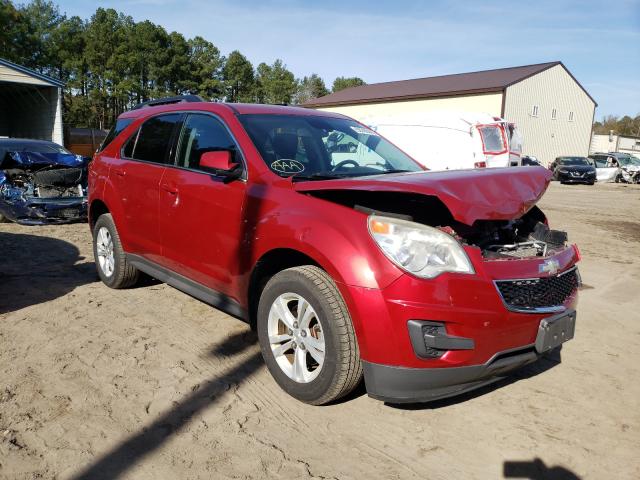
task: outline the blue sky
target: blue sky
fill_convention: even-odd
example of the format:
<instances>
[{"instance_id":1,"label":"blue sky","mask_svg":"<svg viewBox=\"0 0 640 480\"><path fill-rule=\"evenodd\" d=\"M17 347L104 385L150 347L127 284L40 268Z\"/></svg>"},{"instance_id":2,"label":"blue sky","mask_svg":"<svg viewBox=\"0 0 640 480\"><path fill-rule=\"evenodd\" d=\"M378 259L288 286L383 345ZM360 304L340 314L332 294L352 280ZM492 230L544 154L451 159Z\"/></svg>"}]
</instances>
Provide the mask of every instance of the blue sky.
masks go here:
<instances>
[{"instance_id":1,"label":"blue sky","mask_svg":"<svg viewBox=\"0 0 640 480\"><path fill-rule=\"evenodd\" d=\"M636 116L640 111L640 0L586 0L436 1L398 0L393 1L327 0L320 2L285 0L219 0L114 0L100 2L100 6L113 8L131 16L137 21L147 19L189 37L200 35L212 42L225 54L237 48L256 65L263 61L270 63L280 57L298 78L315 72L322 76L329 87L336 76L358 76L370 83L522 65L561 60L598 102L596 120L607 114ZM89 18L98 6L82 0L57 1L63 13Z\"/></svg>"}]
</instances>

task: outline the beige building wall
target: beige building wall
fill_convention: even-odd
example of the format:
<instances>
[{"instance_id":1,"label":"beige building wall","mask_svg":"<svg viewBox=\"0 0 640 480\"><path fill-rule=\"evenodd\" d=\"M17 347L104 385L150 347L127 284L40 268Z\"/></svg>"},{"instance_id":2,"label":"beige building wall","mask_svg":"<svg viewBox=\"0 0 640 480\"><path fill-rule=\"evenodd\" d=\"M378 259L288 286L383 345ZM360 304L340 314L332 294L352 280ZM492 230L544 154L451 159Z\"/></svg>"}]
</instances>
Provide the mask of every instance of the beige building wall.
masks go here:
<instances>
[{"instance_id":1,"label":"beige building wall","mask_svg":"<svg viewBox=\"0 0 640 480\"><path fill-rule=\"evenodd\" d=\"M473 112L484 112L500 117L502 104L502 93L493 93L491 94L484 94L435 98L414 100L396 101L343 106L325 107L317 108L320 110L334 112L346 115L360 121L372 116L394 116L406 113L423 112L438 110L447 110Z\"/></svg>"},{"instance_id":2,"label":"beige building wall","mask_svg":"<svg viewBox=\"0 0 640 480\"><path fill-rule=\"evenodd\" d=\"M506 93L504 118L516 124L523 135L523 154L536 156L546 166L558 156L567 155L587 156L589 152L592 126L595 104L561 65L557 65L507 88ZM537 115L532 109L537 105ZM555 108L555 120L552 116Z\"/></svg>"},{"instance_id":3,"label":"beige building wall","mask_svg":"<svg viewBox=\"0 0 640 480\"><path fill-rule=\"evenodd\" d=\"M611 137L607 134L593 134L592 137L590 147L590 153L603 152L607 153L609 152L613 152L617 150L618 136L613 134Z\"/></svg>"}]
</instances>

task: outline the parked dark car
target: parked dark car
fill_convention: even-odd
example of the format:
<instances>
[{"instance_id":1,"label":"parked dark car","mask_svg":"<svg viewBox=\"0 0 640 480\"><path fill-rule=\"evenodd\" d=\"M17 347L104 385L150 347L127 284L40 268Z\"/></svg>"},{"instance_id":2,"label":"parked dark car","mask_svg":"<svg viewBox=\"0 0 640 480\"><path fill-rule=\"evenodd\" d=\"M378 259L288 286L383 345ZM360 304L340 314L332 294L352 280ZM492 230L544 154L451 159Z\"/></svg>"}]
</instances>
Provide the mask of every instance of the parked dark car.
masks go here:
<instances>
[{"instance_id":1,"label":"parked dark car","mask_svg":"<svg viewBox=\"0 0 640 480\"><path fill-rule=\"evenodd\" d=\"M568 156L564 157L557 157L548 168L553 172L553 179L563 183L579 183L593 185L596 180L596 170L588 158L575 156Z\"/></svg>"},{"instance_id":2,"label":"parked dark car","mask_svg":"<svg viewBox=\"0 0 640 480\"><path fill-rule=\"evenodd\" d=\"M0 221L11 221L22 224L31 225L58 223L66 223L86 220L87 210L87 167L88 159L70 152L56 143L40 140L16 139L0 139Z\"/></svg>"},{"instance_id":3,"label":"parked dark car","mask_svg":"<svg viewBox=\"0 0 640 480\"><path fill-rule=\"evenodd\" d=\"M525 155L521 157L521 166L542 166L542 165L536 157Z\"/></svg>"},{"instance_id":4,"label":"parked dark car","mask_svg":"<svg viewBox=\"0 0 640 480\"><path fill-rule=\"evenodd\" d=\"M503 378L508 372L534 361L573 337L580 277L576 266L580 254L563 231L551 230L536 203L547 188L552 173L542 167L428 171L374 131L340 114L293 107L184 101L179 98L153 101L121 115L89 168L89 215L97 272L104 283L113 289L134 286L141 271L251 323L256 329L265 364L281 387L295 398L315 405L330 402L351 392L363 376L368 394L394 403L428 401L462 393ZM337 137L356 146L349 159L333 140Z\"/></svg>"}]
</instances>

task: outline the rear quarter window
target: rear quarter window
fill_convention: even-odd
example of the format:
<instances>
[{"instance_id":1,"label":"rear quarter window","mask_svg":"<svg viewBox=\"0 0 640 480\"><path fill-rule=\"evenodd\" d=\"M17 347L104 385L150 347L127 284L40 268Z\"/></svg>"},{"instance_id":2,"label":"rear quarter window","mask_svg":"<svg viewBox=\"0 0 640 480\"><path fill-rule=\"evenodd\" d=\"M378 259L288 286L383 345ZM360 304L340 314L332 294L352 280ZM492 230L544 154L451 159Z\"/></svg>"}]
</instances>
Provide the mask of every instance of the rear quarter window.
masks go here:
<instances>
[{"instance_id":1,"label":"rear quarter window","mask_svg":"<svg viewBox=\"0 0 640 480\"><path fill-rule=\"evenodd\" d=\"M99 153L104 150L124 129L132 123L133 119L126 118L128 119L118 119L103 141L98 150Z\"/></svg>"},{"instance_id":2,"label":"rear quarter window","mask_svg":"<svg viewBox=\"0 0 640 480\"><path fill-rule=\"evenodd\" d=\"M146 121L127 143L123 151L123 155L128 158L158 163L167 163L169 156L169 151L175 126L181 118L181 114L176 113L154 117Z\"/></svg>"}]
</instances>

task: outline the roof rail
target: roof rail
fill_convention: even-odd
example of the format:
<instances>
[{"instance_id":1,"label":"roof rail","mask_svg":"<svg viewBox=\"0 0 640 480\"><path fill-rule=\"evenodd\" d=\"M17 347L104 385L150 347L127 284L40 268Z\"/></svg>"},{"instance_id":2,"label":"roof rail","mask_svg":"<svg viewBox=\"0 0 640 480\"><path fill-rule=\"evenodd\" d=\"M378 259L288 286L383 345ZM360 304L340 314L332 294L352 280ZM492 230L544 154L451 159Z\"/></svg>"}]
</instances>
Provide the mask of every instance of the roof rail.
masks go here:
<instances>
[{"instance_id":1,"label":"roof rail","mask_svg":"<svg viewBox=\"0 0 640 480\"><path fill-rule=\"evenodd\" d=\"M185 102L189 103L200 102L206 102L203 98L197 95L183 95L179 96L167 97L164 98L143 102L135 106L130 110L135 110L147 107Z\"/></svg>"}]
</instances>

